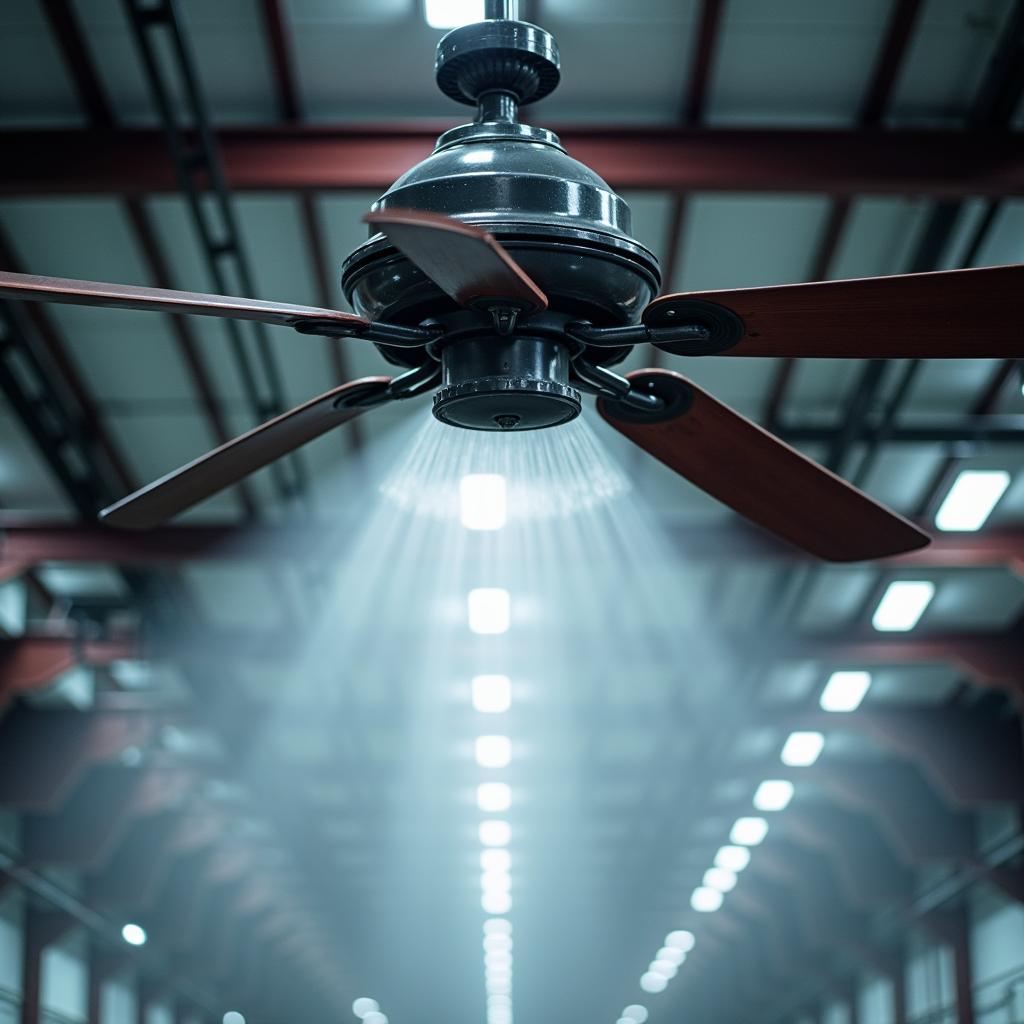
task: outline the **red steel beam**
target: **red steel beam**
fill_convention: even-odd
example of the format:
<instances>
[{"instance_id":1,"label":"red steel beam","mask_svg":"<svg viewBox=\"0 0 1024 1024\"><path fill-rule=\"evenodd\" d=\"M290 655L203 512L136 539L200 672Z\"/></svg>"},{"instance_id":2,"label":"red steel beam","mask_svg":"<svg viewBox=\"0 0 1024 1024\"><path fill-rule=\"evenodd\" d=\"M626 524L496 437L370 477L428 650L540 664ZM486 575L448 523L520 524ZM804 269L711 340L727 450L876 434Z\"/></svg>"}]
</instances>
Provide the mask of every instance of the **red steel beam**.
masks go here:
<instances>
[{"instance_id":1,"label":"red steel beam","mask_svg":"<svg viewBox=\"0 0 1024 1024\"><path fill-rule=\"evenodd\" d=\"M1006 690L1019 699L1024 698L1024 638L1011 634L965 633L897 637L877 635L810 637L794 637L781 642L771 650L776 657L817 658L827 662L869 666L875 664L952 664L980 684Z\"/></svg>"},{"instance_id":2,"label":"red steel beam","mask_svg":"<svg viewBox=\"0 0 1024 1024\"><path fill-rule=\"evenodd\" d=\"M961 807L975 807L980 804L1006 803L1024 805L1024 752L1018 723L1012 720L999 724L989 715L963 708L920 708L867 706L852 714L833 714L813 707L781 712L770 720L786 728L816 729L825 732L850 732L868 736L888 752L914 762L951 804Z\"/></svg>"},{"instance_id":3,"label":"red steel beam","mask_svg":"<svg viewBox=\"0 0 1024 1024\"><path fill-rule=\"evenodd\" d=\"M666 191L735 191L818 192L841 196L860 194L911 194L949 198L1010 196L1024 192L1024 139L1018 134L1001 131L771 130L627 127L614 130L580 127L562 132L567 150L618 188ZM439 126L353 127L274 126L222 130L218 135L229 185L233 190L382 189L431 152ZM0 146L19 157L0 164L0 194L109 193L128 195L176 190L178 186L160 131L124 128L107 134L101 141L88 131L37 129L0 132Z\"/></svg>"},{"instance_id":4,"label":"red steel beam","mask_svg":"<svg viewBox=\"0 0 1024 1024\"><path fill-rule=\"evenodd\" d=\"M105 665L117 660L136 657L138 652L134 638L125 638L105 640L82 640L67 636L27 636L16 639L0 641L0 709L18 693L44 688L62 674L78 664Z\"/></svg>"},{"instance_id":5,"label":"red steel beam","mask_svg":"<svg viewBox=\"0 0 1024 1024\"><path fill-rule=\"evenodd\" d=\"M65 804L58 815L27 815L24 819L24 850L26 863L44 865L66 865L78 868L99 868L115 850L133 820L180 806L197 783L197 775L190 771L167 768L132 769L119 766L103 766L94 769Z\"/></svg>"},{"instance_id":6,"label":"red steel beam","mask_svg":"<svg viewBox=\"0 0 1024 1024\"><path fill-rule=\"evenodd\" d=\"M159 565L208 560L319 558L339 540L343 531L330 528L296 528L252 525L240 526L169 526L138 533L121 532L98 523L43 523L0 517L0 573L15 574L44 561L81 562L110 562L120 565ZM877 563L891 569L1004 567L1024 575L1024 525L993 528L970 534L939 534L928 548ZM808 555L755 528L738 523L734 525L673 527L669 532L675 546L690 559L792 563L813 563Z\"/></svg>"},{"instance_id":7,"label":"red steel beam","mask_svg":"<svg viewBox=\"0 0 1024 1024\"><path fill-rule=\"evenodd\" d=\"M177 719L177 714L156 712L107 711L84 714L79 711L40 711L18 706L0 722L0 806L24 812L51 812L65 800L92 766L115 761L127 747L143 747L152 741L161 727Z\"/></svg>"}]
</instances>

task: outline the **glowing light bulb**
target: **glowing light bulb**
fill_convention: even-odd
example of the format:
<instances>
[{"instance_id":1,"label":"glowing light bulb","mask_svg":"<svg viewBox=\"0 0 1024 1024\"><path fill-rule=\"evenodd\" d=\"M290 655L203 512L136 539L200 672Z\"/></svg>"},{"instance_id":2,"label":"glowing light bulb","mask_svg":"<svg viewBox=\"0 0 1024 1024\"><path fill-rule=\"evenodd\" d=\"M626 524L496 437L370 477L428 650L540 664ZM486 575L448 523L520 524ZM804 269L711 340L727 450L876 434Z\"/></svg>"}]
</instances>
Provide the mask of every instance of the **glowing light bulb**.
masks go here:
<instances>
[{"instance_id":1,"label":"glowing light bulb","mask_svg":"<svg viewBox=\"0 0 1024 1024\"><path fill-rule=\"evenodd\" d=\"M488 820L481 823L479 827L479 837L482 844L489 847L503 847L509 845L511 832L509 822L501 820ZM501 910L493 913L503 913Z\"/></svg>"},{"instance_id":2,"label":"glowing light bulb","mask_svg":"<svg viewBox=\"0 0 1024 1024\"><path fill-rule=\"evenodd\" d=\"M499 529L506 524L506 482L504 477L498 474L469 474L461 478L459 487L461 523L468 529L482 531Z\"/></svg>"},{"instance_id":3,"label":"glowing light bulb","mask_svg":"<svg viewBox=\"0 0 1024 1024\"><path fill-rule=\"evenodd\" d=\"M703 913L710 913L718 910L723 902L723 894L718 890L703 885L694 890L691 896L691 905L694 910Z\"/></svg>"},{"instance_id":4,"label":"glowing light bulb","mask_svg":"<svg viewBox=\"0 0 1024 1024\"><path fill-rule=\"evenodd\" d=\"M781 759L784 764L796 767L807 767L812 765L816 762L822 751L825 743L825 738L822 733L814 731L797 731L790 734L785 743L781 752Z\"/></svg>"},{"instance_id":5,"label":"glowing light bulb","mask_svg":"<svg viewBox=\"0 0 1024 1024\"><path fill-rule=\"evenodd\" d=\"M736 844L746 846L755 846L760 844L766 836L768 829L768 825L764 818L757 817L741 817L734 824L730 834L730 841Z\"/></svg>"},{"instance_id":6,"label":"glowing light bulb","mask_svg":"<svg viewBox=\"0 0 1024 1024\"><path fill-rule=\"evenodd\" d=\"M472 632L482 635L494 635L508 632L510 621L510 597L507 590L500 588L475 588L468 593L467 603L469 628Z\"/></svg>"},{"instance_id":7,"label":"glowing light bulb","mask_svg":"<svg viewBox=\"0 0 1024 1024\"><path fill-rule=\"evenodd\" d=\"M477 788L477 804L480 810L487 812L501 812L509 809L511 802L511 790L507 784L498 782L480 784Z\"/></svg>"},{"instance_id":8,"label":"glowing light bulb","mask_svg":"<svg viewBox=\"0 0 1024 1024\"><path fill-rule=\"evenodd\" d=\"M846 713L854 711L860 706L870 687L872 677L868 671L836 671L831 675L822 692L819 703L823 710L836 713Z\"/></svg>"},{"instance_id":9,"label":"glowing light bulb","mask_svg":"<svg viewBox=\"0 0 1024 1024\"><path fill-rule=\"evenodd\" d=\"M872 626L879 631L909 631L915 627L934 596L935 584L929 581L898 580L891 582L881 599L872 617Z\"/></svg>"},{"instance_id":10,"label":"glowing light bulb","mask_svg":"<svg viewBox=\"0 0 1024 1024\"><path fill-rule=\"evenodd\" d=\"M145 944L147 940L147 933L142 927L134 923L126 923L121 930L122 937L126 943L135 946L141 946Z\"/></svg>"},{"instance_id":11,"label":"glowing light bulb","mask_svg":"<svg viewBox=\"0 0 1024 1024\"><path fill-rule=\"evenodd\" d=\"M750 850L743 846L727 845L720 848L716 854L714 860L715 866L737 873L745 869L750 861Z\"/></svg>"},{"instance_id":12,"label":"glowing light bulb","mask_svg":"<svg viewBox=\"0 0 1024 1024\"><path fill-rule=\"evenodd\" d=\"M758 786L753 799L754 806L760 811L769 812L783 810L790 802L794 793L794 785L787 780L765 780Z\"/></svg>"},{"instance_id":13,"label":"glowing light bulb","mask_svg":"<svg viewBox=\"0 0 1024 1024\"><path fill-rule=\"evenodd\" d=\"M429 27L437 29L452 29L484 20L485 14L484 0L424 0L424 16Z\"/></svg>"},{"instance_id":14,"label":"glowing light bulb","mask_svg":"<svg viewBox=\"0 0 1024 1024\"><path fill-rule=\"evenodd\" d=\"M508 710L511 702L510 681L507 675L478 675L472 679L472 700L475 711L486 713L500 713Z\"/></svg>"},{"instance_id":15,"label":"glowing light bulb","mask_svg":"<svg viewBox=\"0 0 1024 1024\"><path fill-rule=\"evenodd\" d=\"M671 932L666 936L665 945L671 947L681 950L685 953L691 951L695 945L695 938L693 934L686 930L677 930Z\"/></svg>"},{"instance_id":16,"label":"glowing light bulb","mask_svg":"<svg viewBox=\"0 0 1024 1024\"><path fill-rule=\"evenodd\" d=\"M938 529L945 531L977 531L983 526L1010 483L1010 474L1002 470L988 471L964 470L958 476L937 512L935 522Z\"/></svg>"},{"instance_id":17,"label":"glowing light bulb","mask_svg":"<svg viewBox=\"0 0 1024 1024\"><path fill-rule=\"evenodd\" d=\"M507 766L510 762L511 756L511 745L508 737L500 735L488 735L478 737L475 743L475 754L478 765L490 768L499 768Z\"/></svg>"}]
</instances>

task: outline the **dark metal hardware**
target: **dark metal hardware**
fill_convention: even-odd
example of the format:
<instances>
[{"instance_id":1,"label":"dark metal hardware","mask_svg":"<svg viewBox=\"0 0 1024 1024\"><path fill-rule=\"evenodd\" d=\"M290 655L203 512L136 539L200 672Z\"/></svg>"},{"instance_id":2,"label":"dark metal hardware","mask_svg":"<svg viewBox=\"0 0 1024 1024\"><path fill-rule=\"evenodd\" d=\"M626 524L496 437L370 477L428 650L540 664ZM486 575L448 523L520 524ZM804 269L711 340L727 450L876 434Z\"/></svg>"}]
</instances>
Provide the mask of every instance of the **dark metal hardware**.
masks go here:
<instances>
[{"instance_id":1,"label":"dark metal hardware","mask_svg":"<svg viewBox=\"0 0 1024 1024\"><path fill-rule=\"evenodd\" d=\"M425 393L433 388L439 383L441 375L441 364L431 360L394 377L386 384L368 385L358 392L350 392L337 401L336 407L372 407L392 401L416 397Z\"/></svg>"},{"instance_id":2,"label":"dark metal hardware","mask_svg":"<svg viewBox=\"0 0 1024 1024\"><path fill-rule=\"evenodd\" d=\"M578 357L572 365L575 383L583 390L600 397L609 399L621 405L640 412L655 413L663 408L664 402L658 395L636 391L630 381L605 367L592 364Z\"/></svg>"},{"instance_id":3,"label":"dark metal hardware","mask_svg":"<svg viewBox=\"0 0 1024 1024\"><path fill-rule=\"evenodd\" d=\"M586 321L576 321L565 325L566 332L589 345L597 347L617 347L648 343L656 345L691 342L699 343L711 340L711 331L704 325L693 323L683 323L669 327L652 328L644 324L639 324L615 327L598 327Z\"/></svg>"}]
</instances>

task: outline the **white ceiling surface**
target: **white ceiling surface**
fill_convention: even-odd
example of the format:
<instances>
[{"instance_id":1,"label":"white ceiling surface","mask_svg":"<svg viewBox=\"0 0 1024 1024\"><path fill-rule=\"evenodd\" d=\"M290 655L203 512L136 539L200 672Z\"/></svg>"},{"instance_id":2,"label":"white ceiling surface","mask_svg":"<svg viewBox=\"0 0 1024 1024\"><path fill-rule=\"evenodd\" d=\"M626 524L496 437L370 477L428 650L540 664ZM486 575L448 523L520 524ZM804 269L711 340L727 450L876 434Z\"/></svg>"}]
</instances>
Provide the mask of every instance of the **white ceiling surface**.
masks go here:
<instances>
[{"instance_id":1,"label":"white ceiling surface","mask_svg":"<svg viewBox=\"0 0 1024 1024\"><path fill-rule=\"evenodd\" d=\"M524 772L563 779L551 795L534 786L535 809L570 805L572 793L604 808L632 807L636 814L588 816L587 864L606 858L647 868L651 836L682 835L670 809L686 739L663 728L678 714L679 677L643 670L545 694L522 683L526 721L564 746L526 758ZM709 96L708 121L720 125L842 126L852 124L890 6L882 0L729 0ZM545 123L674 123L687 80L696 5L692 0L539 0L539 19L560 41L565 79L556 94L527 115ZM440 33L426 28L415 0L287 0L288 23L303 108L311 121L355 121L461 116L432 84L432 49ZM50 313L139 484L187 461L215 444L168 323L160 315L52 305ZM824 196L762 195L690 196L670 290L752 286L806 280L830 208ZM29 272L152 285L118 199L73 197L0 200L0 221ZM1009 7L1009 0L928 0L893 103L893 123L955 125L962 116ZM214 119L220 124L274 121L275 95L256 0L186 0L181 5ZM0 4L0 126L78 124L83 120L40 8L31 0ZM276 630L290 615L322 615L304 568L227 563L190 567L183 575L205 619L215 626ZM297 196L246 194L234 200L259 297L318 304ZM409 419L428 415L422 403L371 412L361 422L369 468L352 459L344 429L303 450L321 523L376 503L360 496L360 473L377 480L387 452L405 437ZM727 621L738 632L762 629L778 571L772 566L667 561L662 571L676 581L680 622ZM856 200L831 271L836 278L904 271L931 206L903 196ZM365 656L345 694L355 716L339 737L276 732L277 752L298 762L313 757L312 740L375 769L410 740L403 721L357 727L378 709L388 710L400 681ZM1020 579L994 569L917 573L938 586L920 629L998 630L1020 615L1024 594ZM118 0L74 0L117 114L125 123L153 123L154 116ZM588 420L632 480L642 506L669 528L729 520L722 508L604 427L588 407ZM53 519L72 511L10 410L0 404L0 506ZM876 567L833 567L817 571L795 621L810 633L865 625L866 605L886 577ZM935 361L923 367L900 421L947 419L965 413L994 370L987 361ZM886 445L867 479L867 490L904 512L914 512L946 452L939 445ZM776 371L775 361L708 359L673 364L749 416L760 417ZM786 414L800 422L833 423L859 367L843 361L802 360L793 379ZM163 195L145 203L177 287L212 290L183 200ZM335 385L326 342L271 328L288 405ZM254 424L220 322L192 317L203 358L233 431ZM360 220L373 194L317 195L314 205L336 279L345 255L366 236ZM882 669L868 700L933 703L955 694L960 675L939 666ZM1024 520L1024 445L961 449L965 466L1009 469L1016 475L992 522ZM978 257L978 266L1024 261L1024 201L1006 202ZM629 193L636 235L665 261L672 196ZM309 691L304 667L253 663L243 680L251 692L300 702ZM53 565L44 580L58 594L101 597L122 585L105 567ZM808 664L777 669L761 694L765 701L807 701L823 683L828 665ZM352 377L386 371L374 349L352 339L341 344ZM188 521L236 521L242 510L233 492L190 513ZM255 493L275 518L302 523L276 505L266 472L255 483ZM762 757L777 737L740 729L736 745ZM660 904L647 914L653 944L666 929ZM361 853L339 842L338 860L355 872ZM322 799L337 804L344 784L329 780ZM1024 414L1024 399L1013 393L1001 412ZM623 1005L638 996L633 977L622 979ZM392 606L403 610L413 598L393 587ZM580 774L587 763L604 771L596 783ZM627 366L645 366L651 353L637 352ZM327 572L341 552L324 553ZM346 309L335 280L333 303ZM453 750L453 774L465 758ZM386 662L404 653L396 643Z\"/></svg>"}]
</instances>

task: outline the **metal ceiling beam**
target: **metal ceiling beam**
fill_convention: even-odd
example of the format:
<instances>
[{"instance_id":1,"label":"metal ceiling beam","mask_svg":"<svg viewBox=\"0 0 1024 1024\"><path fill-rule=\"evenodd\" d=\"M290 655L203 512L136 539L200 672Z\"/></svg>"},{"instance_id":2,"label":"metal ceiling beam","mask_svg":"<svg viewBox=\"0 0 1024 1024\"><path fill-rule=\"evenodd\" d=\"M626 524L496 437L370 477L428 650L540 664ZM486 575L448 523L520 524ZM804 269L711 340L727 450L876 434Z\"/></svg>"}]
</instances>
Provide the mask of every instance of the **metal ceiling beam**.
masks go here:
<instances>
[{"instance_id":1,"label":"metal ceiling beam","mask_svg":"<svg viewBox=\"0 0 1024 1024\"><path fill-rule=\"evenodd\" d=\"M271 66L274 74L280 116L286 121L298 121L301 117L301 110L296 83L287 27L280 0L262 0L260 7L265 37L267 41Z\"/></svg>"},{"instance_id":2,"label":"metal ceiling beam","mask_svg":"<svg viewBox=\"0 0 1024 1024\"><path fill-rule=\"evenodd\" d=\"M70 0L43 0L42 5L49 21L62 58L82 108L94 128L106 130L114 126L116 118L104 86L87 47L76 12Z\"/></svg>"},{"instance_id":3,"label":"metal ceiling beam","mask_svg":"<svg viewBox=\"0 0 1024 1024\"><path fill-rule=\"evenodd\" d=\"M1016 697L1024 697L1024 637L1014 630L1003 633L944 633L931 635L839 634L778 636L769 644L742 634L726 636L728 647L738 658L757 658L762 663L779 660L816 659L826 664L857 665L952 664L980 685L1003 689ZM133 638L77 643L74 639L30 636L0 642L0 693L41 688L79 661L100 665L140 655ZM262 658L275 664L292 658L304 639L287 630L244 630L225 628L197 629L189 634L195 656L194 664L215 663L225 658ZM164 651L155 646L153 656L174 658L174 646Z\"/></svg>"},{"instance_id":4,"label":"metal ceiling beam","mask_svg":"<svg viewBox=\"0 0 1024 1024\"><path fill-rule=\"evenodd\" d=\"M168 0L155 6L143 0L123 0L123 5L150 95L163 127L163 165L174 172L175 188L183 193L192 223L198 234L203 261L215 291L227 295L237 288L244 296L257 294L251 264L244 246L188 34L184 30L177 3ZM288 408L282 374L266 324L222 320L256 425L282 413ZM272 463L268 472L282 501L306 495L308 482L304 456L298 451Z\"/></svg>"},{"instance_id":5,"label":"metal ceiling beam","mask_svg":"<svg viewBox=\"0 0 1024 1024\"><path fill-rule=\"evenodd\" d=\"M1024 190L1024 138L1006 131L760 130L629 127L597 129L582 127L561 132L568 151L618 188L667 191L716 191L820 192L840 196L860 194L911 194L949 198L1019 196ZM228 186L234 190L383 189L431 151L441 125L382 127L277 126L228 129L217 133ZM134 195L178 190L178 177L167 159L163 134L153 130L123 129L108 133L100 146L92 132L43 129L0 131L0 146L20 158L0 164L0 194L100 194Z\"/></svg>"},{"instance_id":6,"label":"metal ceiling beam","mask_svg":"<svg viewBox=\"0 0 1024 1024\"><path fill-rule=\"evenodd\" d=\"M690 74L686 85L681 120L682 125L693 127L701 123L704 118L719 36L724 0L703 0L695 39ZM688 198L685 192L677 192L674 196L670 215L663 272L662 291L671 291L679 270L679 251L685 226ZM651 349L652 365L659 365L664 357L658 349Z\"/></svg>"},{"instance_id":7,"label":"metal ceiling beam","mask_svg":"<svg viewBox=\"0 0 1024 1024\"><path fill-rule=\"evenodd\" d=\"M96 766L64 804L59 814L27 815L23 818L23 851L26 864L43 866L62 865L85 869L98 869L110 858L134 818L158 813L181 805L200 779L197 772L172 766L136 768L119 765Z\"/></svg>"},{"instance_id":8,"label":"metal ceiling beam","mask_svg":"<svg viewBox=\"0 0 1024 1024\"><path fill-rule=\"evenodd\" d=\"M921 0L894 0L886 33L858 113L857 122L861 128L877 127L881 123L909 46L921 7ZM851 203L849 198L839 198L832 202L816 253L809 277L811 281L827 280L850 214ZM764 423L774 430L795 372L797 360L785 359L780 363L766 404Z\"/></svg>"},{"instance_id":9,"label":"metal ceiling beam","mask_svg":"<svg viewBox=\"0 0 1024 1024\"><path fill-rule=\"evenodd\" d=\"M9 578L43 562L108 563L125 566L174 565L189 561L282 560L322 560L324 550L334 550L344 537L343 529L305 524L294 528L257 525L233 526L165 526L142 532L121 531L96 523L47 523L0 516L0 579ZM888 569L912 568L916 569L1001 567L1024 574L1024 524L989 528L976 533L939 533L929 547L877 563ZM721 525L665 525L674 549L695 561L818 564L811 556L752 526L738 521Z\"/></svg>"},{"instance_id":10,"label":"metal ceiling beam","mask_svg":"<svg viewBox=\"0 0 1024 1024\"><path fill-rule=\"evenodd\" d=\"M36 635L0 641L0 710L10 700L18 694L46 687L61 675L77 665L108 665L113 661L135 657L138 650L134 638L116 638L96 640L67 636Z\"/></svg>"},{"instance_id":11,"label":"metal ceiling beam","mask_svg":"<svg viewBox=\"0 0 1024 1024\"><path fill-rule=\"evenodd\" d=\"M914 664L952 664L977 683L1005 690L1019 699L1024 699L1024 637L1011 633L951 633L897 636L881 634L809 636L787 638L767 649L759 638L762 657L819 659L827 663L863 666Z\"/></svg>"},{"instance_id":12,"label":"metal ceiling beam","mask_svg":"<svg viewBox=\"0 0 1024 1024\"><path fill-rule=\"evenodd\" d=\"M1024 754L1020 730L1016 722L998 720L980 710L949 706L937 707L869 706L850 714L834 714L815 708L783 711L759 719L760 724L774 724L787 729L811 729L829 733L852 733L867 737L891 755L913 761L952 805L963 807L1000 803L1024 804Z\"/></svg>"},{"instance_id":13,"label":"metal ceiling beam","mask_svg":"<svg viewBox=\"0 0 1024 1024\"><path fill-rule=\"evenodd\" d=\"M228 426L191 319L183 315L169 314L164 317L175 339L179 353L198 396L212 435L218 446L226 443L235 435ZM130 197L124 201L125 212L143 256L152 284L158 288L173 289L176 285L162 250L150 217L142 200L137 197ZM256 515L256 506L250 485L244 480L237 485L237 492L247 516L251 518Z\"/></svg>"},{"instance_id":14,"label":"metal ceiling beam","mask_svg":"<svg viewBox=\"0 0 1024 1024\"><path fill-rule=\"evenodd\" d=\"M41 712L21 705L0 720L0 806L20 811L49 812L57 809L92 766L116 761L125 749L142 747L152 742L162 727L180 719L180 713L168 711L115 711L91 712L50 710Z\"/></svg>"}]
</instances>

